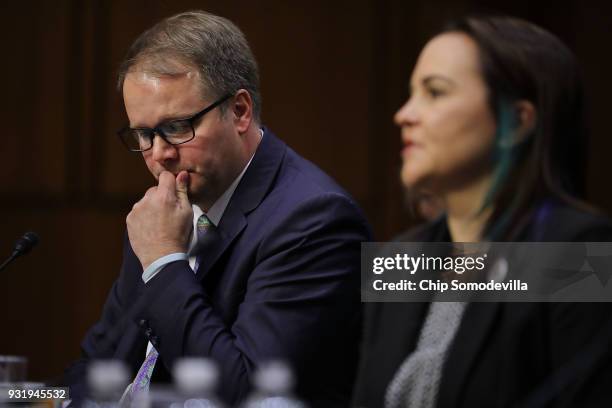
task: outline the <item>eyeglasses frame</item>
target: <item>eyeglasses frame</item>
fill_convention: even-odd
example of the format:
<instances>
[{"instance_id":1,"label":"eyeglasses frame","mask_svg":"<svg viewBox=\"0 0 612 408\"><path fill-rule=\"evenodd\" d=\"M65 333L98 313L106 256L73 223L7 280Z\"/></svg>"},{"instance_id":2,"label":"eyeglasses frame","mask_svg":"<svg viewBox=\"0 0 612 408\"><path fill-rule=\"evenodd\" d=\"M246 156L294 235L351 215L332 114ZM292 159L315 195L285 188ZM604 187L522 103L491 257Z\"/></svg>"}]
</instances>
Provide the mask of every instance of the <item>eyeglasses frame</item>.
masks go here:
<instances>
[{"instance_id":1,"label":"eyeglasses frame","mask_svg":"<svg viewBox=\"0 0 612 408\"><path fill-rule=\"evenodd\" d=\"M194 122L198 120L206 114L219 106L233 96L233 94L228 94L209 105L202 110L189 117L181 119L176 119L163 122L152 128L148 128L144 127L140 128L130 128L128 124L116 132L123 145L131 152L143 152L152 149L155 135L157 135L162 138L165 142L171 145L178 145L186 143L194 139L195 137L195 131ZM192 135L189 139L176 143L170 142L160 127L165 124L174 122L176 121L188 121L192 130ZM128 131L145 131L150 141L150 147L143 149L134 149L130 148L123 135Z\"/></svg>"}]
</instances>

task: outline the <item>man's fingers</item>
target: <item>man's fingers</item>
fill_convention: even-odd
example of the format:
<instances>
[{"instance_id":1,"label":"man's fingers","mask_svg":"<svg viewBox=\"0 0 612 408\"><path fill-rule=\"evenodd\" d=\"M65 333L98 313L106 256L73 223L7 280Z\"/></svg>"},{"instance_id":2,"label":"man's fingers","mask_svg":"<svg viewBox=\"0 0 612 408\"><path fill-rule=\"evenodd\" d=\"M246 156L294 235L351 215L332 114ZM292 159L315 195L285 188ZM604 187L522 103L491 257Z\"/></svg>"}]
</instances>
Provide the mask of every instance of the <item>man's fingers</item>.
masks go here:
<instances>
[{"instance_id":1,"label":"man's fingers","mask_svg":"<svg viewBox=\"0 0 612 408\"><path fill-rule=\"evenodd\" d=\"M146 191L144 196L142 197L148 197L154 194L158 187L156 186L152 186L154 187L151 187Z\"/></svg>"},{"instance_id":2,"label":"man's fingers","mask_svg":"<svg viewBox=\"0 0 612 408\"><path fill-rule=\"evenodd\" d=\"M163 171L159 176L159 182L157 188L161 194L166 197L174 197L178 198L179 202L183 202L189 204L188 195L189 175L187 171L182 171L175 177L171 172Z\"/></svg>"},{"instance_id":3,"label":"man's fingers","mask_svg":"<svg viewBox=\"0 0 612 408\"><path fill-rule=\"evenodd\" d=\"M188 194L189 174L185 171L181 171L176 178L176 193L179 200L188 200Z\"/></svg>"},{"instance_id":4,"label":"man's fingers","mask_svg":"<svg viewBox=\"0 0 612 408\"><path fill-rule=\"evenodd\" d=\"M172 173L167 171L160 172L159 179L158 188L165 194L170 193L174 194L175 190L175 178Z\"/></svg>"}]
</instances>

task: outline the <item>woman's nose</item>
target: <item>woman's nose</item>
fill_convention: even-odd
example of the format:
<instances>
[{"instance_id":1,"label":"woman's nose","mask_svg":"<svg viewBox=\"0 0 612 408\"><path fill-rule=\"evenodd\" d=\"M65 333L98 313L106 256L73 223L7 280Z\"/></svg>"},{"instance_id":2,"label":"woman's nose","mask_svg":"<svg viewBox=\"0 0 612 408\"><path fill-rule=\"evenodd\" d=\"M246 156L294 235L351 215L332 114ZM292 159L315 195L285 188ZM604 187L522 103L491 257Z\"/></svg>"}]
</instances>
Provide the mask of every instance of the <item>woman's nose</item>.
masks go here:
<instances>
[{"instance_id":1,"label":"woman's nose","mask_svg":"<svg viewBox=\"0 0 612 408\"><path fill-rule=\"evenodd\" d=\"M417 123L417 113L415 108L415 104L413 98L409 98L400 108L394 115L394 122L398 127L407 126L411 126Z\"/></svg>"}]
</instances>

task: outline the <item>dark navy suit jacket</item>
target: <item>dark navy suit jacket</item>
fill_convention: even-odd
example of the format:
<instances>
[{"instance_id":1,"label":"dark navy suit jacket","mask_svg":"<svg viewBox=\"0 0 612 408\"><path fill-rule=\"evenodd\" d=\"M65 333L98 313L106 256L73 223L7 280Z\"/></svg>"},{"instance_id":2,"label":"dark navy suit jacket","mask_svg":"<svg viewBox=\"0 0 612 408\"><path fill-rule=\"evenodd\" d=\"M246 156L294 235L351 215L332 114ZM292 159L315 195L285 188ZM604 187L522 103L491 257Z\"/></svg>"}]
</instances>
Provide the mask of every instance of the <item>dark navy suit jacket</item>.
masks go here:
<instances>
[{"instance_id":1,"label":"dark navy suit jacket","mask_svg":"<svg viewBox=\"0 0 612 408\"><path fill-rule=\"evenodd\" d=\"M84 375L87 361L94 358L116 358L126 361L135 373L144 359L147 340L152 342L160 354L153 377L153 382L168 380L172 364L181 356L207 356L217 361L221 369L220 394L228 403L236 403L248 393L253 373L258 363L275 358L289 361L296 373L298 394L317 407L348 405L357 362L360 325L359 263L361 242L370 239L370 230L356 203L322 171L298 155L266 129L264 136L250 165L234 193L212 239L203 250L202 261L195 275L185 260L171 263L145 285L141 279L142 268L127 239L124 248L124 259L119 278L112 287L99 322L90 329L82 344L83 358L66 371L66 382L72 387L71 395L78 402L85 392Z\"/></svg>"}]
</instances>

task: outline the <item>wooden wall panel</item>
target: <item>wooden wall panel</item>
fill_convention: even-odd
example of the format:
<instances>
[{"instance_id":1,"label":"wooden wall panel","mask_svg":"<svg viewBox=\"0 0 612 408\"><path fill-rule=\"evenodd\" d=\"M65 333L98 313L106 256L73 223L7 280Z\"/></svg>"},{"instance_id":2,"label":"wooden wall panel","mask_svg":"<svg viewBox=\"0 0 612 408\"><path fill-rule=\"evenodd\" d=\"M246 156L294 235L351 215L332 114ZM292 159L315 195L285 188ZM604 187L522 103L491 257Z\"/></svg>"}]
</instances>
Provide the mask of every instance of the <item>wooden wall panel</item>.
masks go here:
<instances>
[{"instance_id":1,"label":"wooden wall panel","mask_svg":"<svg viewBox=\"0 0 612 408\"><path fill-rule=\"evenodd\" d=\"M574 32L576 45L574 49L582 65L584 81L586 85L588 102L587 109L591 135L589 152L587 192L591 201L611 213L612 209L612 190L609 186L609 177L612 172L610 165L610 158L612 150L612 126L610 111L610 95L612 95L612 57L608 51L609 45L612 40L610 33L612 10L612 3L598 3L587 7L575 7L574 18ZM579 22L589 22L583 25Z\"/></svg>"},{"instance_id":2,"label":"wooden wall panel","mask_svg":"<svg viewBox=\"0 0 612 408\"><path fill-rule=\"evenodd\" d=\"M68 8L66 2L58 1L55 5L41 4L37 13L31 13L35 9L28 3L19 3L12 6L3 5L3 21L0 30L3 40L3 61L1 69L3 85L2 110L2 148L4 168L0 173L0 195L16 201L18 194L37 194L57 195L63 193L66 187L65 181L67 128L64 113L67 80L62 62L68 53L66 41Z\"/></svg>"},{"instance_id":3,"label":"wooden wall panel","mask_svg":"<svg viewBox=\"0 0 612 408\"><path fill-rule=\"evenodd\" d=\"M11 212L11 219L4 223L0 240L3 258L7 255L15 240L28 229L36 230L41 238L40 244L31 253L17 260L2 273L0 289L0 324L3 334L0 338L0 354L26 355L30 362L30 378L36 380L53 378L59 375L68 362L78 356L80 340L88 327L97 319L108 290L119 271L123 238L123 215L94 209L85 210L67 208L52 210L29 209Z\"/></svg>"}]
</instances>

